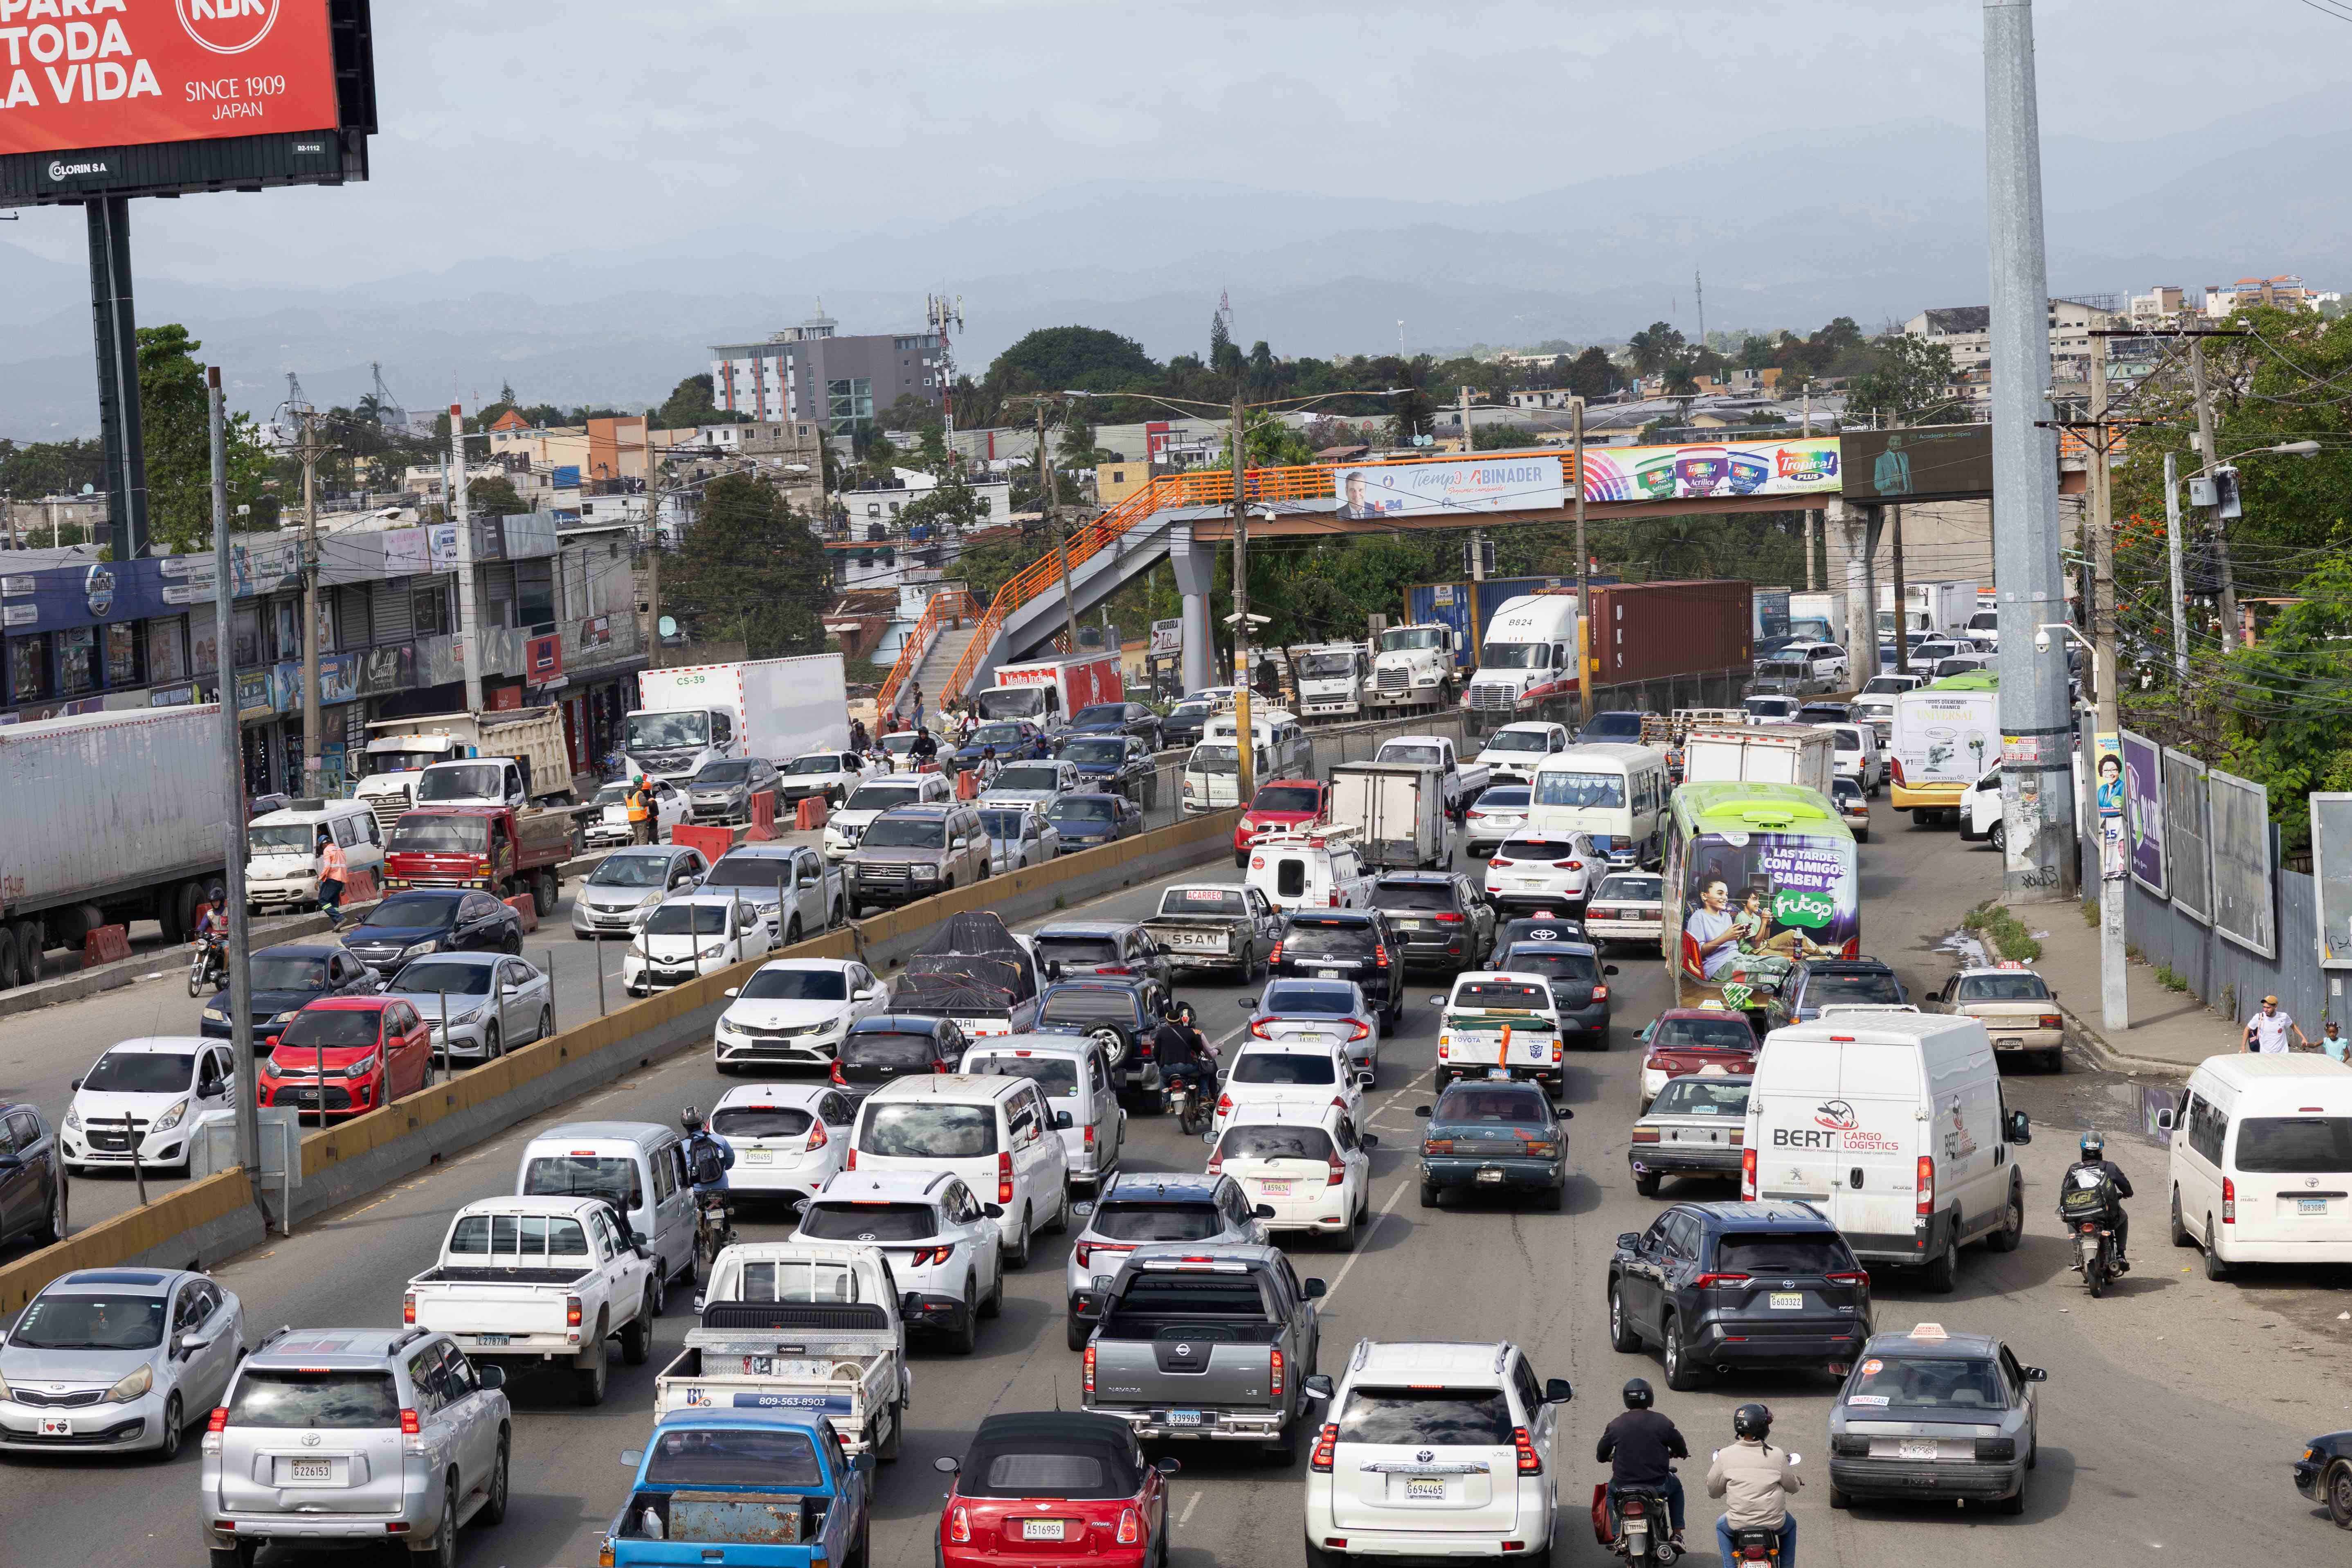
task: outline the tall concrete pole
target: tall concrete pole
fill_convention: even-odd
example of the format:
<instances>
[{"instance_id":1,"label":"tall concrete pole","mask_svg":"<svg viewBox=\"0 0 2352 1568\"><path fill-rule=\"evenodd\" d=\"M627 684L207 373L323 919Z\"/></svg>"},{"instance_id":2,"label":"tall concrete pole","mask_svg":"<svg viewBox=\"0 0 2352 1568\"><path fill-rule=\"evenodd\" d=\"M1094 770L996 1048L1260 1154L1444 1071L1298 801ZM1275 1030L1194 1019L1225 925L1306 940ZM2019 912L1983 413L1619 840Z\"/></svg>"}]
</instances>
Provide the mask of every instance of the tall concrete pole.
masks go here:
<instances>
[{"instance_id":1,"label":"tall concrete pole","mask_svg":"<svg viewBox=\"0 0 2352 1568\"><path fill-rule=\"evenodd\" d=\"M455 528L459 618L458 627L467 711L478 713L483 706L481 681L482 667L481 629L478 609L472 531L470 525L462 404L452 403L448 410L450 432L450 475L446 488L446 516Z\"/></svg>"},{"instance_id":2,"label":"tall concrete pole","mask_svg":"<svg viewBox=\"0 0 2352 1568\"><path fill-rule=\"evenodd\" d=\"M324 795L319 658L320 559L317 530L316 478L319 455L314 410L307 404L294 411L301 425L300 455L303 470L304 515L302 545L305 601L303 616L305 630L302 658L303 794L314 798Z\"/></svg>"},{"instance_id":3,"label":"tall concrete pole","mask_svg":"<svg viewBox=\"0 0 2352 1568\"><path fill-rule=\"evenodd\" d=\"M2105 373L2106 338L2091 339L2090 391L2091 432L2088 500L2094 568L2092 618L2096 710L2095 734L2115 734L2120 728L2120 680L2116 652L2116 602L2107 384ZM2108 856L2105 838L2109 826L2097 795L2101 754L2095 741L2082 760L2099 858L2085 871L2100 878L2102 1016L2105 1028L2117 1032L2130 1027L2127 994L2125 910L2126 886L2122 856ZM2119 835L2124 826L2118 814L2113 828Z\"/></svg>"},{"instance_id":4,"label":"tall concrete pole","mask_svg":"<svg viewBox=\"0 0 2352 1568\"><path fill-rule=\"evenodd\" d=\"M2188 636L2186 624L2182 530L2177 453L2168 452L2165 457L2165 479L2171 623L2177 677L2185 688L2189 671Z\"/></svg>"},{"instance_id":5,"label":"tall concrete pole","mask_svg":"<svg viewBox=\"0 0 2352 1568\"><path fill-rule=\"evenodd\" d=\"M1591 719L1591 597L1586 526L1585 430L1585 398L1579 395L1571 403L1572 498L1575 539L1578 611L1575 646L1580 726Z\"/></svg>"},{"instance_id":6,"label":"tall concrete pole","mask_svg":"<svg viewBox=\"0 0 2352 1568\"><path fill-rule=\"evenodd\" d=\"M2225 523L2217 508L2208 515L2219 577L2219 595L2223 651L2234 649L2241 642L2233 568L2229 552ZM2209 393L2202 344L2197 336L2190 336L2190 364L2200 445L2202 452L2201 471L2210 476L2221 461L2213 430L2211 402Z\"/></svg>"},{"instance_id":7,"label":"tall concrete pole","mask_svg":"<svg viewBox=\"0 0 2352 1568\"><path fill-rule=\"evenodd\" d=\"M245 881L247 860L247 797L244 786L241 728L236 694L232 615L234 592L226 467L226 417L218 365L207 366L215 582L215 641L226 776L224 903L228 930L225 955L237 1151L257 1205L261 1195L257 1068L251 1040L250 931Z\"/></svg>"},{"instance_id":8,"label":"tall concrete pole","mask_svg":"<svg viewBox=\"0 0 2352 1568\"><path fill-rule=\"evenodd\" d=\"M1246 809L1255 796L1255 755L1249 656L1250 631L1246 570L1245 430L1242 387L1238 379L1233 399L1232 426L1234 654L1234 661L1237 803Z\"/></svg>"},{"instance_id":9,"label":"tall concrete pole","mask_svg":"<svg viewBox=\"0 0 2352 1568\"><path fill-rule=\"evenodd\" d=\"M2074 896L2076 847L2065 639L2050 636L2045 652L2034 646L2037 627L2066 620L2058 510L2055 432L2043 427L2052 382L2042 198L2031 0L1986 0L1983 5L1990 267L1990 363L1996 568L2005 850L2004 895L2011 902L2046 901Z\"/></svg>"}]
</instances>

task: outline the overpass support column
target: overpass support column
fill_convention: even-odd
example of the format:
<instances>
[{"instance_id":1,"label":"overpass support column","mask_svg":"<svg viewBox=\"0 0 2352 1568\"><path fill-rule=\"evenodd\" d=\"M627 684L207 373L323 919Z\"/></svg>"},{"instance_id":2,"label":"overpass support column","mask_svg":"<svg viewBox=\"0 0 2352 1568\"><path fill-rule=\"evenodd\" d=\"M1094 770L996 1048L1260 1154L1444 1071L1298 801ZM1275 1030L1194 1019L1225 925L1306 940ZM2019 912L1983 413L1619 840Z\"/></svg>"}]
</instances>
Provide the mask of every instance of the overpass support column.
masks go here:
<instances>
[{"instance_id":1,"label":"overpass support column","mask_svg":"<svg viewBox=\"0 0 2352 1568\"><path fill-rule=\"evenodd\" d=\"M1189 527L1179 527L1171 533L1170 556L1181 595L1183 637L1181 676L1185 691L1195 691L1213 684L1212 673L1215 643L1211 610L1216 552L1213 545L1196 542Z\"/></svg>"},{"instance_id":2,"label":"overpass support column","mask_svg":"<svg viewBox=\"0 0 2352 1568\"><path fill-rule=\"evenodd\" d=\"M1844 637L1851 659L1850 668L1867 676L1875 673L1874 616L1868 585L1869 507L1838 499L1828 502L1823 511L1827 587L1833 593L1842 591L1845 599L1847 626Z\"/></svg>"}]
</instances>

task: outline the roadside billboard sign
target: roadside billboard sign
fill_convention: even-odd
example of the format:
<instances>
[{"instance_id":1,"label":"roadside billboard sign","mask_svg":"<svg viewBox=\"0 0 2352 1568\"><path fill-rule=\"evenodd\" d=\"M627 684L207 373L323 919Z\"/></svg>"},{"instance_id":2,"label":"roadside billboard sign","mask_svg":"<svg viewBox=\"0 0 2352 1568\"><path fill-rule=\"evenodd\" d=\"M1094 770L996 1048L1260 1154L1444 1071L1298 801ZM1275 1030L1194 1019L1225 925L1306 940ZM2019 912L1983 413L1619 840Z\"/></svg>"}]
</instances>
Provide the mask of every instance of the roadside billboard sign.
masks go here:
<instances>
[{"instance_id":1,"label":"roadside billboard sign","mask_svg":"<svg viewBox=\"0 0 2352 1568\"><path fill-rule=\"evenodd\" d=\"M1755 495L1838 494L1842 467L1839 437L1758 441L1698 442L1663 446L1586 449L1584 488L1587 501L1662 500Z\"/></svg>"},{"instance_id":2,"label":"roadside billboard sign","mask_svg":"<svg viewBox=\"0 0 2352 1568\"><path fill-rule=\"evenodd\" d=\"M2204 764L2188 753L2166 747L2162 753L2165 840L2172 901L2180 912L2201 924L2211 924L2210 879L2207 833L2207 771Z\"/></svg>"},{"instance_id":3,"label":"roadside billboard sign","mask_svg":"<svg viewBox=\"0 0 2352 1568\"><path fill-rule=\"evenodd\" d=\"M2214 768L2208 773L2208 831L2212 879L2213 929L2227 940L2267 958L2275 958L2277 947L2267 788Z\"/></svg>"},{"instance_id":4,"label":"roadside billboard sign","mask_svg":"<svg viewBox=\"0 0 2352 1568\"><path fill-rule=\"evenodd\" d=\"M1565 505L1565 468L1558 455L1505 455L1453 461L1405 462L1336 468L1333 491L1339 502L1339 517L1348 521L1423 518L1476 512L1555 509Z\"/></svg>"},{"instance_id":5,"label":"roadside billboard sign","mask_svg":"<svg viewBox=\"0 0 2352 1568\"><path fill-rule=\"evenodd\" d=\"M2336 969L2352 968L2352 793L2315 793L2309 796L2317 923L2316 949L2322 967Z\"/></svg>"},{"instance_id":6,"label":"roadside billboard sign","mask_svg":"<svg viewBox=\"0 0 2352 1568\"><path fill-rule=\"evenodd\" d=\"M2131 877L2144 890L2158 898L2169 897L2167 877L2160 749L2155 742L2126 730L2119 733L2123 772L2125 821Z\"/></svg>"}]
</instances>

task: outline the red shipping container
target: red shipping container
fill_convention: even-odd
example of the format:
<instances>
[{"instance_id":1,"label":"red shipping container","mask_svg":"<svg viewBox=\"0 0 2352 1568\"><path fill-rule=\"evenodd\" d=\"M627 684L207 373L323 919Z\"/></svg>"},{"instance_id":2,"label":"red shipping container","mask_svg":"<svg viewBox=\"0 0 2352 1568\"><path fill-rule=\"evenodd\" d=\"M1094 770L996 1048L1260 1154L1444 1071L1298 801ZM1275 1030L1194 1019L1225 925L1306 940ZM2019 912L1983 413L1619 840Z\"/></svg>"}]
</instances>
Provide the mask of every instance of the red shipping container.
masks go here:
<instances>
[{"instance_id":1,"label":"red shipping container","mask_svg":"<svg viewBox=\"0 0 2352 1568\"><path fill-rule=\"evenodd\" d=\"M1591 590L1593 621L1589 646L1593 686L1611 686L1751 666L1753 655L1752 584L1743 580L1695 580L1596 586Z\"/></svg>"}]
</instances>

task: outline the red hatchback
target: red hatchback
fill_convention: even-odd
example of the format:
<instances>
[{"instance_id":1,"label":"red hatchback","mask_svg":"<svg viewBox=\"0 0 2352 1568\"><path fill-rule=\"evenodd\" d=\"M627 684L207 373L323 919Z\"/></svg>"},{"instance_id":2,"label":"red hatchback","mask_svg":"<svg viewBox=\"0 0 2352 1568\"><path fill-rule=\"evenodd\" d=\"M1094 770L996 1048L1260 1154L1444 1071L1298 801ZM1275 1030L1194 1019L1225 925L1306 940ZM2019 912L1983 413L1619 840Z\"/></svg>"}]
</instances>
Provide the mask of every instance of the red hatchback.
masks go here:
<instances>
[{"instance_id":1,"label":"red hatchback","mask_svg":"<svg viewBox=\"0 0 2352 1568\"><path fill-rule=\"evenodd\" d=\"M432 1048L430 1028L413 1005L397 998L375 996L325 997L304 1007L287 1026L261 1068L257 1090L261 1106L292 1106L301 1112L334 1116L361 1114L424 1088Z\"/></svg>"},{"instance_id":2,"label":"red hatchback","mask_svg":"<svg viewBox=\"0 0 2352 1568\"><path fill-rule=\"evenodd\" d=\"M1167 1479L1181 1468L1173 1458L1148 1462L1130 1426L1114 1417L1074 1412L996 1415L983 1420L963 1461L942 1456L935 1466L953 1477L940 1526L940 1568L1038 1568L1042 1565L1104 1564L1129 1568L1167 1563Z\"/></svg>"},{"instance_id":3,"label":"red hatchback","mask_svg":"<svg viewBox=\"0 0 2352 1568\"><path fill-rule=\"evenodd\" d=\"M1746 1014L1718 1007L1669 1008L1643 1031L1642 1039L1646 1053L1639 1079L1639 1110L1644 1113L1660 1089L1673 1078L1708 1071L1738 1075L1752 1073L1759 1043Z\"/></svg>"},{"instance_id":4,"label":"red hatchback","mask_svg":"<svg viewBox=\"0 0 2352 1568\"><path fill-rule=\"evenodd\" d=\"M1246 866L1248 844L1255 834L1285 830L1322 820L1328 809L1328 785L1312 779L1283 779L1265 782L1257 788L1248 810L1236 825L1233 844L1236 867Z\"/></svg>"}]
</instances>

